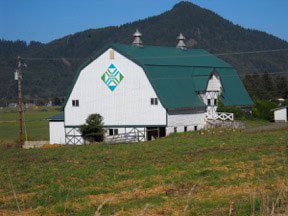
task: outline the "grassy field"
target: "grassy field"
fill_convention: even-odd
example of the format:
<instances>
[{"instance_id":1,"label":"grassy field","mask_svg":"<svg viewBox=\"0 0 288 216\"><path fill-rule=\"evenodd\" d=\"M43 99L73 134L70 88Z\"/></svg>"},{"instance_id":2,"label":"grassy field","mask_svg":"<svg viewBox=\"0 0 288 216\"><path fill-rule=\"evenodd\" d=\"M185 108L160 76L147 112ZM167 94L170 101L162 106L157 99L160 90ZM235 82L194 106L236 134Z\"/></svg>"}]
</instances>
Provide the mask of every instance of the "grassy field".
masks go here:
<instances>
[{"instance_id":1,"label":"grassy field","mask_svg":"<svg viewBox=\"0 0 288 216\"><path fill-rule=\"evenodd\" d=\"M47 118L50 116L55 114L59 112L54 108L40 108L36 110L29 110L24 113L24 119L25 121L24 134L27 130L28 139L31 140L39 139L40 140L49 140L49 129L48 122ZM16 140L18 136L19 125L18 120L18 113L16 108L6 108L1 110L0 111L0 140Z\"/></svg>"},{"instance_id":2,"label":"grassy field","mask_svg":"<svg viewBox=\"0 0 288 216\"><path fill-rule=\"evenodd\" d=\"M288 190L288 169L287 165L288 153L288 129L253 133L226 131L220 130L205 132L205 134L189 133L174 135L154 141L135 144L119 144L115 145L95 144L87 146L68 146L56 148L24 150L6 147L6 141L2 141L0 148L0 214L13 215L20 211L22 215L93 215L97 212L103 215L212 215L228 215L230 201L235 201L236 215L250 215L251 209L255 209L255 215L265 215L272 211L274 206L275 212L287 216Z\"/></svg>"}]
</instances>

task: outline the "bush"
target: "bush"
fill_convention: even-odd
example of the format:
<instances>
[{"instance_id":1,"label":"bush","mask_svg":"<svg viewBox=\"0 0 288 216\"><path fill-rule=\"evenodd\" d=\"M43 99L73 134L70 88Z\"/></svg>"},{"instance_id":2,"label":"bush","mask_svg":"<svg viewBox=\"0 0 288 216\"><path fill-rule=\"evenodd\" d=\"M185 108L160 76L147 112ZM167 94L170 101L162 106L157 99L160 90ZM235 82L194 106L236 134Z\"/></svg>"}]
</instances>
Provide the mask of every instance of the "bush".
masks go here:
<instances>
[{"instance_id":1,"label":"bush","mask_svg":"<svg viewBox=\"0 0 288 216\"><path fill-rule=\"evenodd\" d=\"M246 110L244 110L239 107L230 107L224 106L223 102L222 102L220 97L218 97L218 104L217 111L220 112L234 113L234 118L237 119L251 119L253 118L250 112Z\"/></svg>"},{"instance_id":2,"label":"bush","mask_svg":"<svg viewBox=\"0 0 288 216\"><path fill-rule=\"evenodd\" d=\"M81 133L83 138L88 141L91 142L102 142L104 139L103 119L103 117L99 114L91 114L86 120L86 124L82 125L80 128Z\"/></svg>"},{"instance_id":3,"label":"bush","mask_svg":"<svg viewBox=\"0 0 288 216\"><path fill-rule=\"evenodd\" d=\"M252 110L253 116L257 118L264 119L269 121L273 121L273 112L271 110L277 107L277 104L274 102L269 101L267 100L263 100L258 99L256 102L255 106Z\"/></svg>"}]
</instances>

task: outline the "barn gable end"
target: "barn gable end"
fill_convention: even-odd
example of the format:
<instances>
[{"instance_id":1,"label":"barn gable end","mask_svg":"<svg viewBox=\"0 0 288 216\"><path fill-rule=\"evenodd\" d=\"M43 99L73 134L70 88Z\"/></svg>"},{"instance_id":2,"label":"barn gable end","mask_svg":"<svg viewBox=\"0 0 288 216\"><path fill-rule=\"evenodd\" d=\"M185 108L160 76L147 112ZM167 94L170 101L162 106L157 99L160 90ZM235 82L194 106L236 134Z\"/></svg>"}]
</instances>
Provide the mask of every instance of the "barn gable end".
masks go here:
<instances>
[{"instance_id":1,"label":"barn gable end","mask_svg":"<svg viewBox=\"0 0 288 216\"><path fill-rule=\"evenodd\" d=\"M105 125L121 126L125 125L129 126L138 125L166 125L166 112L159 100L158 106L151 106L150 100L157 97L155 92L141 67L116 51L110 48L97 58L92 61L85 67L81 71L67 101L65 108L65 126L78 126L85 123L85 119L92 113L99 113L103 116ZM77 101L78 105L74 106L72 101ZM115 51L111 60L111 50Z\"/></svg>"}]
</instances>

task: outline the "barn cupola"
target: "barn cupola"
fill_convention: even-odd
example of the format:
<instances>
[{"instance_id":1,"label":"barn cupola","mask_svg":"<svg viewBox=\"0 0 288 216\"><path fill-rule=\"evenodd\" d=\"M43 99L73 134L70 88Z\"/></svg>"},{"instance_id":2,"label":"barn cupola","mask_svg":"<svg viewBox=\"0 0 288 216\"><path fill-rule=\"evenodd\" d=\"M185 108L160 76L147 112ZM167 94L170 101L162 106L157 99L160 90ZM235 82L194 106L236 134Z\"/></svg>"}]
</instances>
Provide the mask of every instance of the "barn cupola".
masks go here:
<instances>
[{"instance_id":1,"label":"barn cupola","mask_svg":"<svg viewBox=\"0 0 288 216\"><path fill-rule=\"evenodd\" d=\"M143 43L141 39L142 34L140 33L138 29L137 29L135 33L133 34L134 38L134 40L132 44L133 44L133 46L143 47Z\"/></svg>"},{"instance_id":2,"label":"barn cupola","mask_svg":"<svg viewBox=\"0 0 288 216\"><path fill-rule=\"evenodd\" d=\"M185 50L187 49L186 45L184 41L186 39L181 32L177 38L178 42L178 43L176 47L176 48L180 49Z\"/></svg>"}]
</instances>

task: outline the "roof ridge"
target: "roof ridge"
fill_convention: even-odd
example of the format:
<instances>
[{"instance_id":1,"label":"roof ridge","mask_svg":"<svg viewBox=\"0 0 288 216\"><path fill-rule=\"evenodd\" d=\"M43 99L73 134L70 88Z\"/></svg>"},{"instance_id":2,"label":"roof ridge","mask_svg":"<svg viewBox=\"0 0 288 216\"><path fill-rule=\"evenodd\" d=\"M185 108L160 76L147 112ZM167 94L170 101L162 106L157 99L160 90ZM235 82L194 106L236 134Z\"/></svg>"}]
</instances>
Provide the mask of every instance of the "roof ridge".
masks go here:
<instances>
[{"instance_id":1,"label":"roof ridge","mask_svg":"<svg viewBox=\"0 0 288 216\"><path fill-rule=\"evenodd\" d=\"M146 45L146 44L142 47L136 47L128 44L118 43L114 43L110 44L113 46L114 45L120 45L129 47L133 47L141 49L145 49L145 47L151 47L160 48L158 47L169 49L174 49L180 51L187 52L185 51L198 50L204 51L208 53L209 53L209 52L204 49L200 48L195 48L191 49L191 47L189 50L189 48L185 50L180 50L173 46L168 46L152 45ZM212 55L214 54L212 54L210 53Z\"/></svg>"}]
</instances>

